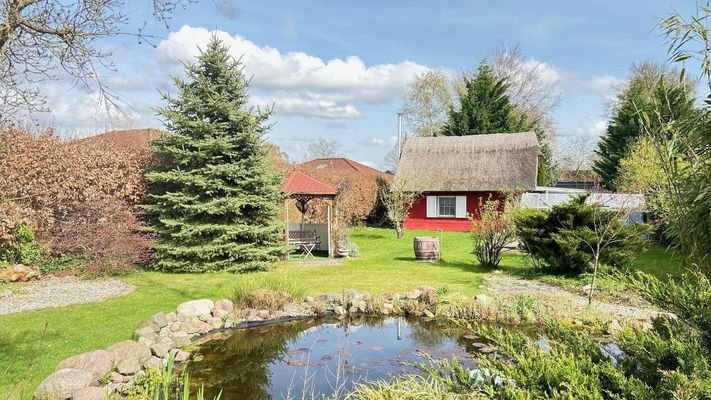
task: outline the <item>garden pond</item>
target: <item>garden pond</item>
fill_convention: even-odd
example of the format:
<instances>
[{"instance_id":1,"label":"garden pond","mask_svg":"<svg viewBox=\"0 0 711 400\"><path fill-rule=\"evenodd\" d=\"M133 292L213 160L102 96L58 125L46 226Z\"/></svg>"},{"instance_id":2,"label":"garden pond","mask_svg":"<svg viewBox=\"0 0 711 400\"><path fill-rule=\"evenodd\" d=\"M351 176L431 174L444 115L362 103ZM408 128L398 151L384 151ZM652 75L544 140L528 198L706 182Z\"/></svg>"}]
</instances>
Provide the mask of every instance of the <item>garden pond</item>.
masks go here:
<instances>
[{"instance_id":1,"label":"garden pond","mask_svg":"<svg viewBox=\"0 0 711 400\"><path fill-rule=\"evenodd\" d=\"M362 317L339 321L334 318L311 319L277 323L215 333L208 336L193 349L193 359L187 366L195 389L204 386L206 398L211 398L222 391L222 399L260 399L319 398L340 394L353 388L354 384L389 378L395 375L419 371L415 365L428 361L429 356L435 359L451 359L454 355L464 365L474 366L475 354L494 351L492 345L465 327L455 326L432 320L395 317Z\"/></svg>"}]
</instances>

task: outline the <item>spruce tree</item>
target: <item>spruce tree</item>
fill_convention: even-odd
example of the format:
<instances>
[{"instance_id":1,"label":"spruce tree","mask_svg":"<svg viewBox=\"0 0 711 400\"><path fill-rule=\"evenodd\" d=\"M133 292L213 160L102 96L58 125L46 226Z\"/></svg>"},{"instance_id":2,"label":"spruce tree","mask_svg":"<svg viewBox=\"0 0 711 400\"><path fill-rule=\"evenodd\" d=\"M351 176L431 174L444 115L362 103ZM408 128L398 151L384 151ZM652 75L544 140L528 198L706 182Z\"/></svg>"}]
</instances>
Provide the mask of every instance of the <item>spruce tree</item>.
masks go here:
<instances>
[{"instance_id":1,"label":"spruce tree","mask_svg":"<svg viewBox=\"0 0 711 400\"><path fill-rule=\"evenodd\" d=\"M694 108L692 86L691 82L680 82L675 76L675 72L666 70L662 67L649 63L644 63L633 67L633 75L627 85L618 95L618 105L614 110L605 132L599 142L596 150L597 158L592 168L602 179L607 189L616 190L620 163L629 153L633 145L643 133L643 123L653 130L657 127L692 112ZM644 117L649 117L643 122ZM657 114L657 110L663 110Z\"/></svg>"},{"instance_id":2,"label":"spruce tree","mask_svg":"<svg viewBox=\"0 0 711 400\"><path fill-rule=\"evenodd\" d=\"M197 272L223 270L243 272L266 269L285 250L280 242L283 225L277 220L282 197L280 189L281 179L273 170L265 141L270 111L263 111L248 105L248 79L243 75L241 63L229 56L227 47L214 37L197 58L197 62L185 66L186 79L173 78L179 96L163 95L168 105L158 110L165 122L166 133L151 146L159 162L147 176L150 186L149 202L145 207L149 217L150 227L157 237L154 267L159 270L173 272Z\"/></svg>"},{"instance_id":3,"label":"spruce tree","mask_svg":"<svg viewBox=\"0 0 711 400\"><path fill-rule=\"evenodd\" d=\"M474 78L464 78L465 91L459 95L460 108L450 108L448 120L443 129L442 134L446 136L461 136L481 134L501 133L518 131L521 125L521 119L515 116L514 107L506 93L508 86L505 79L496 77L488 64L481 63Z\"/></svg>"}]
</instances>

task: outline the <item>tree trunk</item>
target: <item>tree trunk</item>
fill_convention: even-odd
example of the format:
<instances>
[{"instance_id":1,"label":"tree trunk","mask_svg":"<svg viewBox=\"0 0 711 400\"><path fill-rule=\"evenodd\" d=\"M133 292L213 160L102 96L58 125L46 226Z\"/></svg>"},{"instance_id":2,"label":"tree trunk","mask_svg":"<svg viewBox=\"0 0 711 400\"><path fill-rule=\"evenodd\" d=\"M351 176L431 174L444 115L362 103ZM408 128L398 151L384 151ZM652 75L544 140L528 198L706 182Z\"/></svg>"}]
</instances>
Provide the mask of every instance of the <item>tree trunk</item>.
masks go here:
<instances>
[{"instance_id":1,"label":"tree trunk","mask_svg":"<svg viewBox=\"0 0 711 400\"><path fill-rule=\"evenodd\" d=\"M595 257L591 287L588 293L588 305L590 306L592 301L593 293L595 289L596 279L599 262L599 256L596 255Z\"/></svg>"},{"instance_id":2,"label":"tree trunk","mask_svg":"<svg viewBox=\"0 0 711 400\"><path fill-rule=\"evenodd\" d=\"M404 226L405 225L401 222L396 222L395 225L396 235L397 239L402 239L404 236L405 231Z\"/></svg>"}]
</instances>

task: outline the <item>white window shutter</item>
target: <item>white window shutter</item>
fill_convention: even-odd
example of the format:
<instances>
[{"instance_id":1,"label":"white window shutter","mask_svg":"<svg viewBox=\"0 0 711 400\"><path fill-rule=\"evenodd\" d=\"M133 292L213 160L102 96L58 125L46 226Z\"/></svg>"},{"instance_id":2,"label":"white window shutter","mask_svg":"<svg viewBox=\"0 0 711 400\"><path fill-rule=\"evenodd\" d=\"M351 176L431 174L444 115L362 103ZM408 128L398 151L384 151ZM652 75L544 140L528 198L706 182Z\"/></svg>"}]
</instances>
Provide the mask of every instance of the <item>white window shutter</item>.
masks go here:
<instances>
[{"instance_id":1,"label":"white window shutter","mask_svg":"<svg viewBox=\"0 0 711 400\"><path fill-rule=\"evenodd\" d=\"M465 218L466 216L466 196L456 196L456 202L455 217L458 218Z\"/></svg>"},{"instance_id":2,"label":"white window shutter","mask_svg":"<svg viewBox=\"0 0 711 400\"><path fill-rule=\"evenodd\" d=\"M426 217L429 218L433 218L437 217L438 212L437 211L437 197L435 196L426 196Z\"/></svg>"}]
</instances>

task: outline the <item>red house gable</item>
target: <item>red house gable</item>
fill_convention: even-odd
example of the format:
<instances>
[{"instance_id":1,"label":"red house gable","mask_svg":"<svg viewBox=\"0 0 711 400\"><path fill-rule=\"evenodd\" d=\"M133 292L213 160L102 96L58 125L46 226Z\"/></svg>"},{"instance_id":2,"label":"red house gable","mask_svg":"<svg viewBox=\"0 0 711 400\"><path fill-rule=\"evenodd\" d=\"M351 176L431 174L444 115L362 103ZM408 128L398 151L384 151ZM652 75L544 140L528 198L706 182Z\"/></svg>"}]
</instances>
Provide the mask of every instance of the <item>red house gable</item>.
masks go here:
<instances>
[{"instance_id":1,"label":"red house gable","mask_svg":"<svg viewBox=\"0 0 711 400\"><path fill-rule=\"evenodd\" d=\"M482 201L488 199L502 200L504 191L523 191L536 189L539 149L535 133L477 135L458 137L423 137L409 138L404 145L400 162L394 180L404 180L404 189L422 194L415 202L405 223L406 229L468 231L471 225L469 217L477 217L479 207Z\"/></svg>"}]
</instances>

